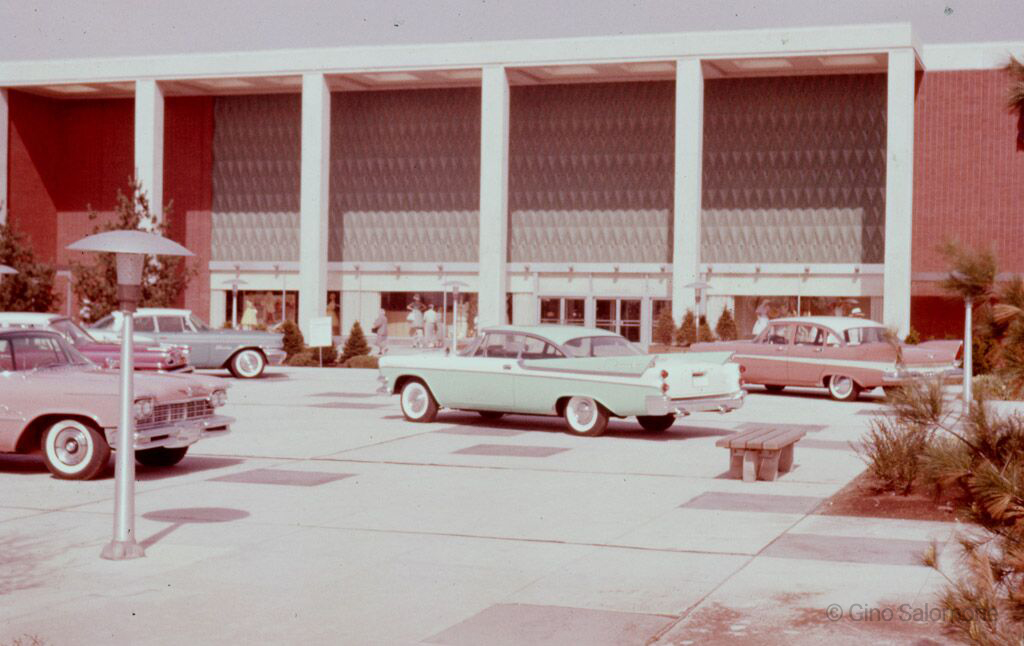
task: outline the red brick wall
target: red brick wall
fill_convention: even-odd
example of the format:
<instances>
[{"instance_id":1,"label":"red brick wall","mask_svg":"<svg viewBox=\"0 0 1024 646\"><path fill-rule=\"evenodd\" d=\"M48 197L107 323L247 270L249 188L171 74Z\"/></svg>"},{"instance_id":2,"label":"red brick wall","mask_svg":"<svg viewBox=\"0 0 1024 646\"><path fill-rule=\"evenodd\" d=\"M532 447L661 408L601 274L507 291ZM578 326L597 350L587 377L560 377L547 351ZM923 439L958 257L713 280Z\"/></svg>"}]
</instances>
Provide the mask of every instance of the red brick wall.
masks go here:
<instances>
[{"instance_id":1,"label":"red brick wall","mask_svg":"<svg viewBox=\"0 0 1024 646\"><path fill-rule=\"evenodd\" d=\"M12 90L9 94L10 120L9 166L9 223L14 229L27 235L38 259L47 262L54 262L57 227L56 204L58 173L58 129L55 101Z\"/></svg>"},{"instance_id":2,"label":"red brick wall","mask_svg":"<svg viewBox=\"0 0 1024 646\"><path fill-rule=\"evenodd\" d=\"M1017 118L1005 105L1009 81L1008 73L1001 70L932 72L924 74L916 99L913 249L913 272L941 272L947 268L936 248L947 238L972 247L991 246L997 254L1001 271L1024 272L1024 196L1024 151L1016 151Z\"/></svg>"},{"instance_id":3,"label":"red brick wall","mask_svg":"<svg viewBox=\"0 0 1024 646\"><path fill-rule=\"evenodd\" d=\"M191 309L204 319L209 320L210 213L212 206L212 142L214 122L213 115L214 97L171 97L165 101L165 115L164 201L173 204L168 219L168 236L184 245L196 255L187 261L196 272L178 304Z\"/></svg>"}]
</instances>

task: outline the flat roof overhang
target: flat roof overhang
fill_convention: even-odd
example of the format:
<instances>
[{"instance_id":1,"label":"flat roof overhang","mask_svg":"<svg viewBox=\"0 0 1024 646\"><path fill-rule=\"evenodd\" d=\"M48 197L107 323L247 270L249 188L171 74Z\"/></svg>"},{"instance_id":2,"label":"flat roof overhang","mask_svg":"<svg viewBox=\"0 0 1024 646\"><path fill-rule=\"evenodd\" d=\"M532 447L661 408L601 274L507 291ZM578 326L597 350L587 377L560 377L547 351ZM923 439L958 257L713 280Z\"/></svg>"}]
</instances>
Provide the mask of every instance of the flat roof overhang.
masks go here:
<instances>
[{"instance_id":1,"label":"flat roof overhang","mask_svg":"<svg viewBox=\"0 0 1024 646\"><path fill-rule=\"evenodd\" d=\"M341 48L52 61L0 62L0 86L48 96L68 99L132 97L135 79L157 79L166 96L299 93L304 73L324 73L333 91L355 91L479 86L482 66L499 65L507 67L510 84L523 85L658 80L674 80L676 59L701 58L705 79L886 72L888 51L906 49L920 52L908 23L783 30L776 29L430 45Z\"/></svg>"}]
</instances>

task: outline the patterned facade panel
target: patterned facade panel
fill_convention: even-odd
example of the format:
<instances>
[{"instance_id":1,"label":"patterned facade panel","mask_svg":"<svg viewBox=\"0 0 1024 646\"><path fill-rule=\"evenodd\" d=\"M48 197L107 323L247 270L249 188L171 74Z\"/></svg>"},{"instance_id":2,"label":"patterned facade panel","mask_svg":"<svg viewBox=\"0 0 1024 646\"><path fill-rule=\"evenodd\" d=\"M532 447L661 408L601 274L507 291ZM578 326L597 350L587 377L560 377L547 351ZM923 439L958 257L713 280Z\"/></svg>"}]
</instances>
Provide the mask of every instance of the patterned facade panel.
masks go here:
<instances>
[{"instance_id":1,"label":"patterned facade panel","mask_svg":"<svg viewBox=\"0 0 1024 646\"><path fill-rule=\"evenodd\" d=\"M225 261L270 260L298 261L301 98L297 95L260 95L251 96L217 97L214 109L211 259Z\"/></svg>"},{"instance_id":2,"label":"patterned facade panel","mask_svg":"<svg viewBox=\"0 0 1024 646\"><path fill-rule=\"evenodd\" d=\"M663 262L671 260L674 147L674 84L670 82L645 82L513 87L511 93L509 193L509 261L516 262Z\"/></svg>"},{"instance_id":3,"label":"patterned facade panel","mask_svg":"<svg viewBox=\"0 0 1024 646\"><path fill-rule=\"evenodd\" d=\"M883 74L709 80L705 83L702 259L706 262L767 262L882 263L884 256L884 219L886 119L886 80Z\"/></svg>"},{"instance_id":4,"label":"patterned facade panel","mask_svg":"<svg viewBox=\"0 0 1024 646\"><path fill-rule=\"evenodd\" d=\"M476 87L460 89L332 93L329 260L334 261L432 261L445 262L474 261L478 260L479 167L480 163L480 91Z\"/></svg>"}]
</instances>

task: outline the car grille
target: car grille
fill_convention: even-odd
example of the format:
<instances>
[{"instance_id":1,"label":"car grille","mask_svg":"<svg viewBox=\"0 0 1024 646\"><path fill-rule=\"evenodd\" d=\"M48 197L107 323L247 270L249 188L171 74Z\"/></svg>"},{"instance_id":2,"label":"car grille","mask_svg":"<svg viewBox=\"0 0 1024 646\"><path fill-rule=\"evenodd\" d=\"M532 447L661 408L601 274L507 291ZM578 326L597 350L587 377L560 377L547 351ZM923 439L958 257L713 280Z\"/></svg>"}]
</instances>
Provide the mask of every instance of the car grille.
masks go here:
<instances>
[{"instance_id":1,"label":"car grille","mask_svg":"<svg viewBox=\"0 0 1024 646\"><path fill-rule=\"evenodd\" d=\"M207 399L197 399L186 401L155 405L153 414L136 422L136 429L151 428L179 421L211 417L214 413L214 408Z\"/></svg>"}]
</instances>

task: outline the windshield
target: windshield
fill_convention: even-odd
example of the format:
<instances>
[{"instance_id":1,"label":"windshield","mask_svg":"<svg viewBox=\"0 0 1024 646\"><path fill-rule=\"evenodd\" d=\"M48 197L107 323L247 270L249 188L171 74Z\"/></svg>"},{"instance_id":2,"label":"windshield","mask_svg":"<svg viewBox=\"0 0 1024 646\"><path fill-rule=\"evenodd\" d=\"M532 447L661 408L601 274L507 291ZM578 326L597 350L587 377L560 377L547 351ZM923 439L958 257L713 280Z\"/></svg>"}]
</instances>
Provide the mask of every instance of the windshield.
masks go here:
<instances>
[{"instance_id":1,"label":"windshield","mask_svg":"<svg viewBox=\"0 0 1024 646\"><path fill-rule=\"evenodd\" d=\"M193 314L189 315L189 320L196 331L208 331L211 329L204 321Z\"/></svg>"},{"instance_id":2,"label":"windshield","mask_svg":"<svg viewBox=\"0 0 1024 646\"><path fill-rule=\"evenodd\" d=\"M96 322L93 326L98 329L115 329L116 318L113 314L109 314Z\"/></svg>"},{"instance_id":3,"label":"windshield","mask_svg":"<svg viewBox=\"0 0 1024 646\"><path fill-rule=\"evenodd\" d=\"M59 319L51 322L51 327L56 331L62 334L74 345L95 343L95 340L83 329L69 319Z\"/></svg>"},{"instance_id":4,"label":"windshield","mask_svg":"<svg viewBox=\"0 0 1024 646\"><path fill-rule=\"evenodd\" d=\"M53 334L42 334L38 335L22 335L0 338L0 367L17 371L25 371L75 365L88 365L92 363L71 346L60 336Z\"/></svg>"},{"instance_id":5,"label":"windshield","mask_svg":"<svg viewBox=\"0 0 1024 646\"><path fill-rule=\"evenodd\" d=\"M887 329L883 327L861 327L848 329L844 332L844 336L847 343L851 345L855 345L867 343L883 343L888 342L887 333Z\"/></svg>"},{"instance_id":6,"label":"windshield","mask_svg":"<svg viewBox=\"0 0 1024 646\"><path fill-rule=\"evenodd\" d=\"M578 337L570 340L563 344L571 356L578 357L605 357L639 355L644 353L621 336L593 336L591 337Z\"/></svg>"}]
</instances>

